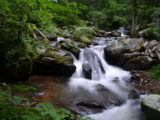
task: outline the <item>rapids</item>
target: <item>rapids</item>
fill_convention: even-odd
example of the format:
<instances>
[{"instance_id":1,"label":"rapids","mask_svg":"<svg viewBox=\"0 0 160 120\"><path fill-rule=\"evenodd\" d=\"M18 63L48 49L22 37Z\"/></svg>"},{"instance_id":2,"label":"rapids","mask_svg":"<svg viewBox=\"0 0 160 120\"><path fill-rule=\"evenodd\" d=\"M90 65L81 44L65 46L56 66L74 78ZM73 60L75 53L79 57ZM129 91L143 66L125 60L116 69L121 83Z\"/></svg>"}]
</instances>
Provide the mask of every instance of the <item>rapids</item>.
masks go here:
<instances>
[{"instance_id":1,"label":"rapids","mask_svg":"<svg viewBox=\"0 0 160 120\"><path fill-rule=\"evenodd\" d=\"M117 106L117 105L109 106L111 107L104 107L107 109L105 109L100 113L92 114L94 113L85 114L85 116L88 116L96 120L142 120L143 116L141 112L139 103L139 99L131 99L127 96L129 96L131 91L135 90L130 81L131 76L130 72L129 72L117 67L109 65L106 61L104 56L104 52L103 50L106 45L112 43L110 42L114 42L117 38L106 38L100 37L102 38L96 38L94 41L98 43L98 45L91 45L90 47L83 49L81 49L80 58L78 59L74 58L74 63L76 66L76 71L72 76L68 84L69 84L70 91L78 95L80 91L84 91L80 94L86 94L86 92L94 96L93 99L96 98L100 99L103 98L103 101L99 101L101 102L106 101L105 106L108 101L109 97L112 97L111 101L112 100L119 100L122 104ZM101 93L97 87L98 86L100 86L109 91L108 93L102 94ZM86 77L85 73L87 72L88 77ZM107 97L103 97L107 94L108 94ZM110 104L115 104L113 103L109 101Z\"/></svg>"}]
</instances>

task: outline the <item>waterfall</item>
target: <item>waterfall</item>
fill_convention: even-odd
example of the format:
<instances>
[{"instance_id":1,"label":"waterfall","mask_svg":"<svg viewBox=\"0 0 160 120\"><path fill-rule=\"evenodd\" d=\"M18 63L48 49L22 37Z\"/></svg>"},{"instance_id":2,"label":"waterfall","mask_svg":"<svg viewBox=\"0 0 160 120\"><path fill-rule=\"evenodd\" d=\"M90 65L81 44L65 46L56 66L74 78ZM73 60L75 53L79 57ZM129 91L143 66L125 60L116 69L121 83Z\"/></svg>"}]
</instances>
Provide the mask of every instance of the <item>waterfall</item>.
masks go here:
<instances>
[{"instance_id":1,"label":"waterfall","mask_svg":"<svg viewBox=\"0 0 160 120\"><path fill-rule=\"evenodd\" d=\"M110 65L105 61L104 52L104 47L111 42L115 41L113 40L110 41L110 38L97 38L99 39L95 41L99 43L99 45L91 45L89 48L81 49L81 51L79 59L74 58L74 63L76 66L76 71L72 76L70 79L69 84L70 89L74 92L77 91L86 91L96 98L92 98L94 99L97 98L101 99L101 98L105 99L102 101L108 101L112 104L115 104L107 99L110 97L114 98L112 99L110 100L120 101L124 104L121 104L123 105L110 107L110 109L107 109L98 114L94 114L88 115L92 118L96 120L143 120L140 116L140 107L138 103L136 106L137 100L132 100L128 99L128 97L131 91L134 90L130 82L131 75L130 72L124 70ZM103 86L104 89L108 89L106 90L109 91L104 94L101 94L101 92L97 86ZM107 94L107 97L103 97L106 96ZM84 92L81 93L84 94ZM78 92L77 95L78 97Z\"/></svg>"}]
</instances>

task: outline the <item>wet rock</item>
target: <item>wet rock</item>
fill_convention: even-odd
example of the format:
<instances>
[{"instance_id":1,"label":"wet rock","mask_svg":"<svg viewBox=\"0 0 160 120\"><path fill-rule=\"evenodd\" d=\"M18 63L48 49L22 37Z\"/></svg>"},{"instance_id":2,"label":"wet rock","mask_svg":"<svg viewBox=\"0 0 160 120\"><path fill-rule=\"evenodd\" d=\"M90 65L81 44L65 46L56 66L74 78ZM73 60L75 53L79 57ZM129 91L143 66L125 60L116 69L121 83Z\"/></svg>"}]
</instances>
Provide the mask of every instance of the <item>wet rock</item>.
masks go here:
<instances>
[{"instance_id":1,"label":"wet rock","mask_svg":"<svg viewBox=\"0 0 160 120\"><path fill-rule=\"evenodd\" d=\"M105 72L103 68L102 64L99 57L96 55L98 54L96 54L92 51L91 50L86 48L84 51L84 56L85 60L84 64L85 63L83 67L84 72L87 72L85 73L89 75L86 76L90 77L91 75L91 79L98 80L100 79L102 71L103 73ZM89 70L90 69L92 70Z\"/></svg>"},{"instance_id":2,"label":"wet rock","mask_svg":"<svg viewBox=\"0 0 160 120\"><path fill-rule=\"evenodd\" d=\"M138 38L129 38L123 37L125 38L121 38L107 46L106 46L104 50L105 54L106 61L110 64L121 67L128 70L136 69L137 70L144 70L150 68L151 65L153 64L157 64L160 56L159 51L158 43L156 40L148 41L147 41L142 38L136 39Z\"/></svg>"},{"instance_id":3,"label":"wet rock","mask_svg":"<svg viewBox=\"0 0 160 120\"><path fill-rule=\"evenodd\" d=\"M108 33L107 37L108 36L115 37L120 37L121 35L121 33L117 31L115 31Z\"/></svg>"},{"instance_id":4,"label":"wet rock","mask_svg":"<svg viewBox=\"0 0 160 120\"><path fill-rule=\"evenodd\" d=\"M79 37L81 38L75 38L75 41L83 43L87 45L91 45L92 43L92 41L88 38L84 36Z\"/></svg>"},{"instance_id":5,"label":"wet rock","mask_svg":"<svg viewBox=\"0 0 160 120\"><path fill-rule=\"evenodd\" d=\"M37 60L34 68L34 72L33 73L43 74L58 75L71 76L73 72L74 72L76 68L74 64L73 63L73 59L70 53L67 52L61 49L60 49L53 47L49 46L51 47L48 47L46 51L38 61Z\"/></svg>"},{"instance_id":6,"label":"wet rock","mask_svg":"<svg viewBox=\"0 0 160 120\"><path fill-rule=\"evenodd\" d=\"M77 58L79 58L80 51L77 47L76 43L74 41L70 40L66 41L68 40L65 40L58 42L57 45L58 46L65 50L69 51L70 52Z\"/></svg>"},{"instance_id":7,"label":"wet rock","mask_svg":"<svg viewBox=\"0 0 160 120\"><path fill-rule=\"evenodd\" d=\"M138 95L137 91L133 90L131 90L128 96L128 99L139 99L139 93Z\"/></svg>"},{"instance_id":8,"label":"wet rock","mask_svg":"<svg viewBox=\"0 0 160 120\"><path fill-rule=\"evenodd\" d=\"M82 67L84 74L85 78L89 79L93 78L91 76L92 72L92 68L91 67L88 63L84 63Z\"/></svg>"},{"instance_id":9,"label":"wet rock","mask_svg":"<svg viewBox=\"0 0 160 120\"><path fill-rule=\"evenodd\" d=\"M79 43L77 46L80 48L86 48L86 44L82 43Z\"/></svg>"},{"instance_id":10,"label":"wet rock","mask_svg":"<svg viewBox=\"0 0 160 120\"><path fill-rule=\"evenodd\" d=\"M97 37L107 37L108 35L108 33L106 31L102 30L98 30L93 34Z\"/></svg>"},{"instance_id":11,"label":"wet rock","mask_svg":"<svg viewBox=\"0 0 160 120\"><path fill-rule=\"evenodd\" d=\"M114 42L108 46L106 46L104 50L105 54L105 57L108 63L114 65L122 67L126 59L123 54L126 53L132 53L135 49L137 45L138 44L144 41L142 38L136 39L135 37L134 39L130 38L122 38Z\"/></svg>"},{"instance_id":12,"label":"wet rock","mask_svg":"<svg viewBox=\"0 0 160 120\"><path fill-rule=\"evenodd\" d=\"M128 70L136 69L139 70L143 69L144 70L150 68L153 61L153 59L148 56L137 56L139 57L135 57L128 60L123 66L123 68L127 69Z\"/></svg>"},{"instance_id":13,"label":"wet rock","mask_svg":"<svg viewBox=\"0 0 160 120\"><path fill-rule=\"evenodd\" d=\"M152 94L147 96L146 96L142 99L141 104L142 110L144 113L147 119L148 120L160 120L160 95Z\"/></svg>"},{"instance_id":14,"label":"wet rock","mask_svg":"<svg viewBox=\"0 0 160 120\"><path fill-rule=\"evenodd\" d=\"M159 64L160 62L160 44L155 51L155 53L158 58Z\"/></svg>"},{"instance_id":15,"label":"wet rock","mask_svg":"<svg viewBox=\"0 0 160 120\"><path fill-rule=\"evenodd\" d=\"M57 41L57 37L54 35L46 35L47 39L50 41Z\"/></svg>"}]
</instances>

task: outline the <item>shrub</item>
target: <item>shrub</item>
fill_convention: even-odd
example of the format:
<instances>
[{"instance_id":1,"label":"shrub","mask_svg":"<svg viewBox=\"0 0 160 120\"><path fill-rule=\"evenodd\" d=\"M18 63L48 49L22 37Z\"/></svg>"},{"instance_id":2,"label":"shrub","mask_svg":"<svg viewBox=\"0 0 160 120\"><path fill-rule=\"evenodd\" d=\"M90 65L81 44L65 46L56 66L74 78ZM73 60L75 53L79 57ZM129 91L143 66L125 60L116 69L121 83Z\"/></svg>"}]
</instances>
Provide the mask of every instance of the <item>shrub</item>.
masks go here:
<instances>
[{"instance_id":1,"label":"shrub","mask_svg":"<svg viewBox=\"0 0 160 120\"><path fill-rule=\"evenodd\" d=\"M153 66L149 71L151 77L155 79L160 79L160 64Z\"/></svg>"}]
</instances>

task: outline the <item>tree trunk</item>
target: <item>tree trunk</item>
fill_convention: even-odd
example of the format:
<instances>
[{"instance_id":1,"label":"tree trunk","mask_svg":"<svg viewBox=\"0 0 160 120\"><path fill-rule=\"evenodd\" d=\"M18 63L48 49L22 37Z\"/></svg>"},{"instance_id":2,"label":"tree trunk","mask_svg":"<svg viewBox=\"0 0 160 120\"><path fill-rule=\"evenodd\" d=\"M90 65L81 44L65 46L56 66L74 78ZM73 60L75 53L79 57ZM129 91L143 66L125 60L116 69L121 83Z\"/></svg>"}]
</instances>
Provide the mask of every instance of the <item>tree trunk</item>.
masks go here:
<instances>
[{"instance_id":1,"label":"tree trunk","mask_svg":"<svg viewBox=\"0 0 160 120\"><path fill-rule=\"evenodd\" d=\"M137 11L136 13L137 5L137 0L132 0L132 20L131 33L132 36L135 36L136 34L137 20Z\"/></svg>"}]
</instances>

